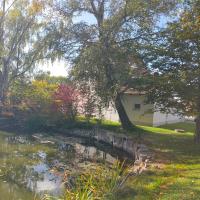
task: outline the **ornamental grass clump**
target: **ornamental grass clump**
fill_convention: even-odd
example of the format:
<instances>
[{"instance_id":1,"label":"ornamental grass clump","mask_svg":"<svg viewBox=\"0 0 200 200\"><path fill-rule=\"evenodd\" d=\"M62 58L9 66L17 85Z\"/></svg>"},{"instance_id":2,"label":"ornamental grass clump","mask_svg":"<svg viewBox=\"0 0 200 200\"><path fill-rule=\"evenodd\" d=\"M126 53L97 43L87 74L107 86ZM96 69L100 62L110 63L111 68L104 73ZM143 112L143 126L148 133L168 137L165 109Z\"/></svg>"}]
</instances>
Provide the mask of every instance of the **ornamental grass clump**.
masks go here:
<instances>
[{"instance_id":1,"label":"ornamental grass clump","mask_svg":"<svg viewBox=\"0 0 200 200\"><path fill-rule=\"evenodd\" d=\"M51 198L47 196L43 199L41 200L103 200L114 199L114 193L118 190L121 185L121 183L128 173L128 168L124 167L124 162L122 163L118 161L110 167L107 167L104 165L99 166L88 170L76 178L76 179L73 184L66 183L67 188L63 198L58 198Z\"/></svg>"}]
</instances>

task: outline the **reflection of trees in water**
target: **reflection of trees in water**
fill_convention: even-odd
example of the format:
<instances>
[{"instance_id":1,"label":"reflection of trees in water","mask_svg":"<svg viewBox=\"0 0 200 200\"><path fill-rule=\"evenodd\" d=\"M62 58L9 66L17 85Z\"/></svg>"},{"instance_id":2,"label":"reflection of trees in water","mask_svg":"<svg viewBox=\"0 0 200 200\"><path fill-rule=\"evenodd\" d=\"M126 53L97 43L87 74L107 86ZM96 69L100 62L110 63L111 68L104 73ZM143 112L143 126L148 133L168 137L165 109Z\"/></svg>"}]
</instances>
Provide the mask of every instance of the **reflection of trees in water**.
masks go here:
<instances>
[{"instance_id":1,"label":"reflection of trees in water","mask_svg":"<svg viewBox=\"0 0 200 200\"><path fill-rule=\"evenodd\" d=\"M13 200L24 199L22 200L34 199L34 197L35 195L31 192L27 190L22 187L21 187L16 184L14 184L6 182L0 182L0 198L3 198L3 200Z\"/></svg>"},{"instance_id":2,"label":"reflection of trees in water","mask_svg":"<svg viewBox=\"0 0 200 200\"><path fill-rule=\"evenodd\" d=\"M98 149L98 148L91 146L87 146L80 144L76 144L76 147L75 145L77 156L78 154L81 159L81 157L83 158L93 162L109 162L110 164L114 163L117 159L115 158L111 155L104 151Z\"/></svg>"},{"instance_id":3,"label":"reflection of trees in water","mask_svg":"<svg viewBox=\"0 0 200 200\"><path fill-rule=\"evenodd\" d=\"M33 140L28 137L20 136L0 137L0 161L1 176L3 167L6 175L4 176L6 181L9 181L8 188L6 185L5 191L8 190L7 193L13 192L15 194L19 191L25 190L27 193L31 191L38 193L43 193L44 191L48 193L53 193L54 190L56 194L61 189L62 181L67 181L81 173L88 169L98 165L99 162L112 163L117 160L110 153L111 150L108 151L107 147L102 144L98 144L94 143L90 144L85 140L73 138L67 138L61 140L55 136L53 139L50 137L42 137L42 140L49 141L58 139L54 144L40 144L40 141ZM25 199L23 198L14 196L9 199ZM12 186L14 183L22 189L17 189ZM65 173L67 170L67 180L64 180ZM30 194L26 199L30 199Z\"/></svg>"},{"instance_id":4,"label":"reflection of trees in water","mask_svg":"<svg viewBox=\"0 0 200 200\"><path fill-rule=\"evenodd\" d=\"M25 181L26 179L26 187L30 189L30 190L35 192L36 190L37 192L37 181L42 180L44 179L43 174L41 174L37 172L31 167L27 167Z\"/></svg>"}]
</instances>

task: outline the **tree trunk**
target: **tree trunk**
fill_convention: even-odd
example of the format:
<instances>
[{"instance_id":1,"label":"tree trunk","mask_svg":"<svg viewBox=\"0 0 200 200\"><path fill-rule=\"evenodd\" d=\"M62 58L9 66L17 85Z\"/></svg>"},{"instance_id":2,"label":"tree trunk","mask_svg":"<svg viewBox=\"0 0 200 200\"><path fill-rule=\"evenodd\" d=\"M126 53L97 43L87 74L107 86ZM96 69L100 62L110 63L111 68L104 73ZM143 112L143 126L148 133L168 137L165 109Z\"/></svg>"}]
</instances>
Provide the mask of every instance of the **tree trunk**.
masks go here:
<instances>
[{"instance_id":1,"label":"tree trunk","mask_svg":"<svg viewBox=\"0 0 200 200\"><path fill-rule=\"evenodd\" d=\"M7 97L6 93L7 95L6 89L2 83L2 86L0 88L0 102L1 104L5 104L6 100L6 95ZM1 83L0 82L0 84L1 84Z\"/></svg>"},{"instance_id":2,"label":"tree trunk","mask_svg":"<svg viewBox=\"0 0 200 200\"><path fill-rule=\"evenodd\" d=\"M0 70L0 103L4 105L6 101L7 95L9 84L8 76L9 76L8 68L9 68L7 63L3 58L3 66L2 73Z\"/></svg>"},{"instance_id":3,"label":"tree trunk","mask_svg":"<svg viewBox=\"0 0 200 200\"><path fill-rule=\"evenodd\" d=\"M198 143L199 145L200 141L200 116L197 116L195 120L196 125L195 138L194 136L195 143Z\"/></svg>"},{"instance_id":4,"label":"tree trunk","mask_svg":"<svg viewBox=\"0 0 200 200\"><path fill-rule=\"evenodd\" d=\"M125 130L131 130L135 127L134 126L130 120L126 112L121 100L121 94L117 94L115 101L115 106L117 110L122 126Z\"/></svg>"},{"instance_id":5,"label":"tree trunk","mask_svg":"<svg viewBox=\"0 0 200 200\"><path fill-rule=\"evenodd\" d=\"M3 97L3 88L1 82L0 83L0 115L2 113L4 105L4 103L3 100L4 102Z\"/></svg>"},{"instance_id":6,"label":"tree trunk","mask_svg":"<svg viewBox=\"0 0 200 200\"><path fill-rule=\"evenodd\" d=\"M6 61L5 57L1 57L0 60L1 58L0 62L2 66L2 69L0 71L0 112L1 112L5 103L6 97L6 89L8 81L8 70ZM5 38L5 32L4 27L6 11L6 0L3 0L2 5L2 14L0 24L0 44L1 48L0 51L4 52L5 50L5 46L4 42Z\"/></svg>"},{"instance_id":7,"label":"tree trunk","mask_svg":"<svg viewBox=\"0 0 200 200\"><path fill-rule=\"evenodd\" d=\"M4 88L3 83L0 87L0 115L2 113L5 108L6 100L6 92Z\"/></svg>"}]
</instances>

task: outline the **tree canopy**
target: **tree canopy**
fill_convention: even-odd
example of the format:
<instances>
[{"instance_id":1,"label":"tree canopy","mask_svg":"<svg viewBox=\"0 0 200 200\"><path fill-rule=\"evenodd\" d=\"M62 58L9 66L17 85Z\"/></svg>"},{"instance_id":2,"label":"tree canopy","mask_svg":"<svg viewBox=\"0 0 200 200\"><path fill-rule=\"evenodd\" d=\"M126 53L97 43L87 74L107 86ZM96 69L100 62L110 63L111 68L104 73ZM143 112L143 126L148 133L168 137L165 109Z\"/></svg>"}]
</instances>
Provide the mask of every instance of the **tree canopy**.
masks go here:
<instances>
[{"instance_id":1,"label":"tree canopy","mask_svg":"<svg viewBox=\"0 0 200 200\"><path fill-rule=\"evenodd\" d=\"M54 26L49 27L50 33L54 32L54 36L58 39L51 42L51 48L62 54L73 63L71 72L72 78L79 81L79 84L88 84L92 86L96 94L102 101L105 106L110 102L114 102L116 108L119 114L120 119L124 128L131 128L132 124L128 118L121 102L122 88L127 88L134 75L136 68L139 68L142 72L146 68L141 58L139 49L145 40L156 31L156 26L160 15L168 12L176 5L175 1L159 1L131 0L133 1L125 0L66 0L62 1L58 1L54 3L54 9L58 11L63 17L61 21ZM87 14L94 22L83 19ZM75 20L80 17L84 20Z\"/></svg>"},{"instance_id":2,"label":"tree canopy","mask_svg":"<svg viewBox=\"0 0 200 200\"><path fill-rule=\"evenodd\" d=\"M199 124L200 118L200 31L200 1L196 0L186 4L182 13L176 22L169 23L167 28L154 40L154 48L152 49L149 62L153 70L157 72L153 79L150 92L150 99L156 102L159 108L164 111L175 112L185 116L192 116L196 118L197 123L197 140L200 141L200 128Z\"/></svg>"},{"instance_id":3,"label":"tree canopy","mask_svg":"<svg viewBox=\"0 0 200 200\"><path fill-rule=\"evenodd\" d=\"M40 32L42 29L43 24L41 16L43 5L42 1L30 0L32 1L24 0L17 0L9 1L3 0L0 4L0 104L5 102L9 87L13 80L19 77L23 77L29 72L33 69L34 64L41 58L42 49L42 45L40 41Z\"/></svg>"}]
</instances>

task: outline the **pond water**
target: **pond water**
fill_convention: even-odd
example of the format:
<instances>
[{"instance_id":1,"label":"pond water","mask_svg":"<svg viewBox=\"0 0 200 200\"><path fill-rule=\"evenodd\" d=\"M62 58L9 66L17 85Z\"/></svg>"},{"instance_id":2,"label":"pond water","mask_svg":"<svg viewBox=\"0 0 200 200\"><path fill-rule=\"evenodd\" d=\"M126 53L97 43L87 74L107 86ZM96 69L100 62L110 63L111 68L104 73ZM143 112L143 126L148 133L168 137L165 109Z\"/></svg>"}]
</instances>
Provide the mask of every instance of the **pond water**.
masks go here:
<instances>
[{"instance_id":1,"label":"pond water","mask_svg":"<svg viewBox=\"0 0 200 200\"><path fill-rule=\"evenodd\" d=\"M65 182L73 181L73 178L90 167L94 167L103 163L108 167L118 159L129 159L128 155L117 150L100 143L88 141L84 139L56 135L50 136L43 134L38 134L31 136L9 134L11 133L0 132L0 200L29 200L42 197L45 194L49 194L53 196L59 196L63 194L65 187Z\"/></svg>"}]
</instances>

